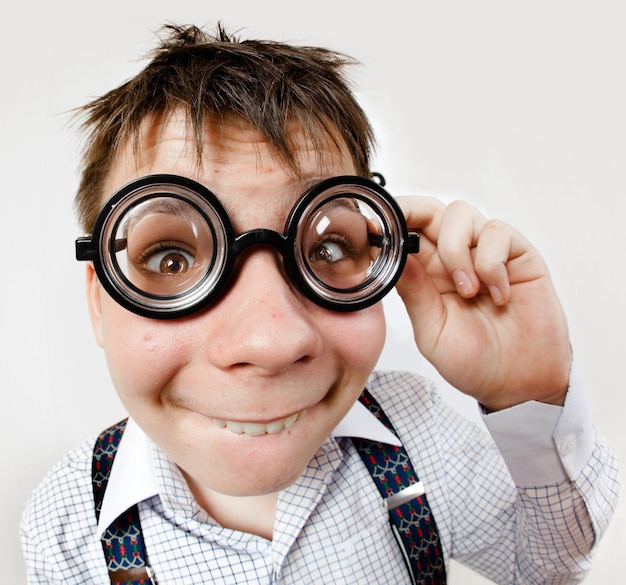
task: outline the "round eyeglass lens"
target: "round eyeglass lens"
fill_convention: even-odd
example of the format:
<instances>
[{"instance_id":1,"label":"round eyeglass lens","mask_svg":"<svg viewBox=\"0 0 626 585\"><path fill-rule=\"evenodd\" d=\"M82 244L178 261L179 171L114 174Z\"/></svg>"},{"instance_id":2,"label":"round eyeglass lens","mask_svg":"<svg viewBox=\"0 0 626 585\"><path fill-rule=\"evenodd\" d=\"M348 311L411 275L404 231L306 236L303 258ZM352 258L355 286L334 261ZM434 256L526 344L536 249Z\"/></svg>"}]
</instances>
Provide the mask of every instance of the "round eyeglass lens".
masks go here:
<instances>
[{"instance_id":1,"label":"round eyeglass lens","mask_svg":"<svg viewBox=\"0 0 626 585\"><path fill-rule=\"evenodd\" d=\"M370 245L371 234L380 235L383 229L379 219L368 205L356 199L341 196L321 205L309 218L303 229L303 256L311 273L322 283L328 287L338 290L350 290L357 289L370 277L381 249Z\"/></svg>"},{"instance_id":2,"label":"round eyeglass lens","mask_svg":"<svg viewBox=\"0 0 626 585\"><path fill-rule=\"evenodd\" d=\"M228 244L228 230L222 221L219 213L204 197L176 185L150 185L112 207L102 229L100 254L104 273L114 289L127 303L143 312L156 312L165 315L185 314L212 297L226 269Z\"/></svg>"},{"instance_id":3,"label":"round eyeglass lens","mask_svg":"<svg viewBox=\"0 0 626 585\"><path fill-rule=\"evenodd\" d=\"M309 287L317 294L331 301L341 303L359 303L379 295L395 277L402 262L402 221L393 207L368 190L356 185L348 188L341 186L338 193L323 194L317 198L301 218L296 252L297 262Z\"/></svg>"},{"instance_id":4,"label":"round eyeglass lens","mask_svg":"<svg viewBox=\"0 0 626 585\"><path fill-rule=\"evenodd\" d=\"M211 269L215 259L215 235L204 217L193 205L181 199L169 197L155 197L142 202L130 208L117 224L114 233L113 245L116 264L125 281L135 289L150 296L161 297L171 297L183 294L197 285Z\"/></svg>"}]
</instances>

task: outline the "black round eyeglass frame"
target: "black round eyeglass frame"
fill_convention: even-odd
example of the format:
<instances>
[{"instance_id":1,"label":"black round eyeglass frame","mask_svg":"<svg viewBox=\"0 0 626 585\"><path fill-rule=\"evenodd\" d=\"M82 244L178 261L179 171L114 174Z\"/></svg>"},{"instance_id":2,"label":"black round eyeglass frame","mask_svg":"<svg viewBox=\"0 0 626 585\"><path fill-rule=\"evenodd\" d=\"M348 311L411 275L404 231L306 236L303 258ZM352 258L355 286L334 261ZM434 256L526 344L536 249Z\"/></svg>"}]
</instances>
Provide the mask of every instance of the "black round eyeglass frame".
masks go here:
<instances>
[{"instance_id":1,"label":"black round eyeglass frame","mask_svg":"<svg viewBox=\"0 0 626 585\"><path fill-rule=\"evenodd\" d=\"M408 230L402 211L391 195L383 188L384 180L381 175L375 175L380 182L358 176L346 175L334 177L320 181L302 195L291 210L282 234L273 230L260 228L236 234L229 217L217 196L201 184L189 178L170 174L155 174L136 179L123 186L110 197L99 213L91 235L77 238L75 244L76 260L92 262L98 278L106 292L119 304L135 314L154 319L173 319L188 316L204 309L217 299L227 288L232 276L236 259L245 250L253 246L261 245L274 247L281 253L285 272L289 280L309 299L325 309L342 312L358 311L377 303L394 287L402 272L408 254L419 252L419 234ZM118 209L155 197L179 198L195 207L215 234L215 227L220 232L224 249L216 251L219 256L218 272L209 274L185 292L164 297L157 296L138 289L128 282L111 259L115 256L117 241L107 237L112 231L111 223ZM310 210L311 204L321 197L323 201L346 196L361 200L379 210L382 218L389 218L386 227L393 236L393 242L384 242L385 236L370 235L370 245L387 249L391 261L384 264L385 269L379 281L370 283L369 290L361 292L359 286L348 292L354 295L343 298L344 289L336 289L323 283L303 267L296 248L302 217Z\"/></svg>"}]
</instances>

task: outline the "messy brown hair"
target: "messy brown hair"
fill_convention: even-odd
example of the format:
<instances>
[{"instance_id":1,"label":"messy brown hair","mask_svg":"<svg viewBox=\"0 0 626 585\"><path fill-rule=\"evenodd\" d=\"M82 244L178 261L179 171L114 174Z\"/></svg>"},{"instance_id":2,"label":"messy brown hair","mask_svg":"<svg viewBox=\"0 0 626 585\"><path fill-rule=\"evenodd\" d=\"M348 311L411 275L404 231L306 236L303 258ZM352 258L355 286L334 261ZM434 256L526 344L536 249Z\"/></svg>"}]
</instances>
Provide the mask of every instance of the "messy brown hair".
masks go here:
<instances>
[{"instance_id":1,"label":"messy brown hair","mask_svg":"<svg viewBox=\"0 0 626 585\"><path fill-rule=\"evenodd\" d=\"M269 41L249 40L240 41L218 25L213 35L196 27L167 25L159 45L150 56L151 60L140 73L120 86L80 108L78 112L86 138L80 183L75 202L81 227L90 233L102 203L104 182L119 148L132 139L137 148L142 122L151 116L162 115L166 117L182 107L194 136L197 158L201 161L203 126L208 116L235 117L261 131L275 151L279 160L296 173L299 169L291 148L289 124L296 121L317 150L330 139L345 141L358 175L369 176L373 133L369 121L350 90L345 71L355 61L344 55L325 49Z\"/></svg>"}]
</instances>

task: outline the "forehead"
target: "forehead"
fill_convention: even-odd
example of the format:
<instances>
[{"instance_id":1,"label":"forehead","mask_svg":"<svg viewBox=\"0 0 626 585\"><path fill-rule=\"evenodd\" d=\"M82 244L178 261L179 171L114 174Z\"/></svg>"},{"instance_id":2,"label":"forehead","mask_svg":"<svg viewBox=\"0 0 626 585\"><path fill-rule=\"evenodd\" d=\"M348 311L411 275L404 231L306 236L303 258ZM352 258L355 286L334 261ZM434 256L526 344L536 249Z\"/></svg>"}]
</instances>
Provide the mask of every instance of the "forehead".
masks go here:
<instances>
[{"instance_id":1,"label":"forehead","mask_svg":"<svg viewBox=\"0 0 626 585\"><path fill-rule=\"evenodd\" d=\"M326 177L355 173L352 158L344 142L327 135L321 144L316 145L297 123L290 123L289 138L292 153L299 168L298 173L278 157L274 148L263 134L242 120L207 118L201 138L195 136L184 113L177 111L166 117L160 115L144 121L136 144L130 140L118 150L105 183L104 195L105 199L126 183L136 178L157 173L171 173L191 178L203 184L215 193L227 207L236 205L236 201L270 195L276 198L291 202L313 183Z\"/></svg>"}]
</instances>

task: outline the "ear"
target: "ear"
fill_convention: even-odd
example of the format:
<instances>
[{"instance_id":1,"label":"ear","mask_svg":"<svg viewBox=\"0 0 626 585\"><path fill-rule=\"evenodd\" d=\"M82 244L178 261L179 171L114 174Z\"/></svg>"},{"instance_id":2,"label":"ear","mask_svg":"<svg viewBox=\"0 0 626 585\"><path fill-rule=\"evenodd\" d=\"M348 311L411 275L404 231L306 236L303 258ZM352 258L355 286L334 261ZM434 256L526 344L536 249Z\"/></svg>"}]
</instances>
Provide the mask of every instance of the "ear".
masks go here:
<instances>
[{"instance_id":1,"label":"ear","mask_svg":"<svg viewBox=\"0 0 626 585\"><path fill-rule=\"evenodd\" d=\"M97 341L100 346L103 346L103 336L102 297L104 291L99 281L92 263L88 262L86 265L86 290L89 312L93 330Z\"/></svg>"}]
</instances>

